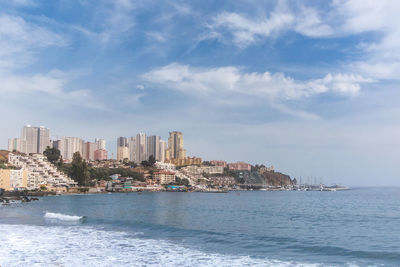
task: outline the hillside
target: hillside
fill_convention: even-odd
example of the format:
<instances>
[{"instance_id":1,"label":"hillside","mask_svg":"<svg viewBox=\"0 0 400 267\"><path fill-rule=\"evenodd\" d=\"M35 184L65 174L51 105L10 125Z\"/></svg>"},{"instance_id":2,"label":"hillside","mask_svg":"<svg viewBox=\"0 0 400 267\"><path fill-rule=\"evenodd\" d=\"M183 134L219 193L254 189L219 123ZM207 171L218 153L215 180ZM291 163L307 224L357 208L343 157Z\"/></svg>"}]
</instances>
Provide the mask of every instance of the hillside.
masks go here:
<instances>
[{"instance_id":1,"label":"hillside","mask_svg":"<svg viewBox=\"0 0 400 267\"><path fill-rule=\"evenodd\" d=\"M6 162L8 161L8 157L9 151L4 150L0 150L0 162Z\"/></svg>"},{"instance_id":2,"label":"hillside","mask_svg":"<svg viewBox=\"0 0 400 267\"><path fill-rule=\"evenodd\" d=\"M265 183L268 185L275 186L280 186L293 185L295 181L291 180L290 176L278 172L270 171L266 171L261 174L264 179L265 179Z\"/></svg>"}]
</instances>

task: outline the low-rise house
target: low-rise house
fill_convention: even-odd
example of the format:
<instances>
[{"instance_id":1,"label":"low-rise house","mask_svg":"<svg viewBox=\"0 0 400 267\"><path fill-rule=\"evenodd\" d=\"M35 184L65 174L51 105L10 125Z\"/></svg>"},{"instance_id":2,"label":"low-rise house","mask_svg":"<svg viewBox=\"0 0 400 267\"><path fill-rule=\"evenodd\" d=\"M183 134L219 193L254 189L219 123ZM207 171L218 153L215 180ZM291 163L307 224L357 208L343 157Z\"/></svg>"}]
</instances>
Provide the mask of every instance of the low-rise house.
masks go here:
<instances>
[{"instance_id":1,"label":"low-rise house","mask_svg":"<svg viewBox=\"0 0 400 267\"><path fill-rule=\"evenodd\" d=\"M236 184L234 177L228 176L223 176L219 177L209 177L209 181L210 181L212 185L217 186L224 187L228 187L232 186Z\"/></svg>"},{"instance_id":2,"label":"low-rise house","mask_svg":"<svg viewBox=\"0 0 400 267\"><path fill-rule=\"evenodd\" d=\"M224 170L225 169L221 166L202 166L190 165L192 166L187 166L180 169L182 172L193 175L210 174L223 174Z\"/></svg>"},{"instance_id":3,"label":"low-rise house","mask_svg":"<svg viewBox=\"0 0 400 267\"><path fill-rule=\"evenodd\" d=\"M135 167L137 168L133 168L132 170L138 173L144 174L143 175L143 177L146 179L151 178L151 174L149 170L147 168L141 167Z\"/></svg>"},{"instance_id":4,"label":"low-rise house","mask_svg":"<svg viewBox=\"0 0 400 267\"><path fill-rule=\"evenodd\" d=\"M173 183L176 181L175 178L175 173L171 171L165 170L160 170L160 171L153 173L153 179L157 181L158 181L159 184L166 184Z\"/></svg>"},{"instance_id":5,"label":"low-rise house","mask_svg":"<svg viewBox=\"0 0 400 267\"><path fill-rule=\"evenodd\" d=\"M176 169L176 168L175 164L162 162L157 162L153 165L158 169L168 170L175 171Z\"/></svg>"},{"instance_id":6,"label":"low-rise house","mask_svg":"<svg viewBox=\"0 0 400 267\"><path fill-rule=\"evenodd\" d=\"M238 171L251 171L251 169L252 165L248 163L242 162L238 162L234 163L229 163L228 166L229 170Z\"/></svg>"},{"instance_id":7,"label":"low-rise house","mask_svg":"<svg viewBox=\"0 0 400 267\"><path fill-rule=\"evenodd\" d=\"M2 188L8 191L11 190L20 190L25 189L27 188L28 176L29 172L25 170L2 169L0 169L0 170L0 188Z\"/></svg>"}]
</instances>

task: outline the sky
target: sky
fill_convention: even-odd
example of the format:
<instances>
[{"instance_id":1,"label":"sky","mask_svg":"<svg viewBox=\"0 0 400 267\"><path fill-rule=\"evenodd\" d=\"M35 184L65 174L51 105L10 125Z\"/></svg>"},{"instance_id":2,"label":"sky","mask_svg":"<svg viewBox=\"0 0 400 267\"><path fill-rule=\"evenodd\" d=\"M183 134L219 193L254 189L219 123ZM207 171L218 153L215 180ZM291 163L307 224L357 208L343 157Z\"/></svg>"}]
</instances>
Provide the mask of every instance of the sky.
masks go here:
<instances>
[{"instance_id":1,"label":"sky","mask_svg":"<svg viewBox=\"0 0 400 267\"><path fill-rule=\"evenodd\" d=\"M273 165L277 171L299 178L353 186L400 186L400 19L400 2L396 0L334 0L330 1L304 0L243 0L199 1L117 0L0 0L0 108L3 115L0 136L0 148L7 148L7 139L19 136L21 128L26 124L50 127L52 137L75 136L91 141L95 138L104 138L111 153L116 152L116 137L133 136L140 131L150 135L160 135L165 141L170 131L183 131L188 155L201 157L205 160L245 161L254 164Z\"/></svg>"}]
</instances>

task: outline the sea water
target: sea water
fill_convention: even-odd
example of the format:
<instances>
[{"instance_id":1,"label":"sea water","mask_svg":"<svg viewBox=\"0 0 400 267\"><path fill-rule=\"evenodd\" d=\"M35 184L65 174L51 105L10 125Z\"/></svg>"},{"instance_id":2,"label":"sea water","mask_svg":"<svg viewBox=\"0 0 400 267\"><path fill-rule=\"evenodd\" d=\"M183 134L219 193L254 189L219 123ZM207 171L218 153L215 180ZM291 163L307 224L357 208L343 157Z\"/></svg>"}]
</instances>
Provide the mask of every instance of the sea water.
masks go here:
<instances>
[{"instance_id":1,"label":"sea water","mask_svg":"<svg viewBox=\"0 0 400 267\"><path fill-rule=\"evenodd\" d=\"M40 201L0 207L0 266L184 266L400 266L400 188L355 188L349 191L320 192L286 191L282 192L262 191L246 191L225 193L171 193L173 192L56 196L42 197Z\"/></svg>"}]
</instances>

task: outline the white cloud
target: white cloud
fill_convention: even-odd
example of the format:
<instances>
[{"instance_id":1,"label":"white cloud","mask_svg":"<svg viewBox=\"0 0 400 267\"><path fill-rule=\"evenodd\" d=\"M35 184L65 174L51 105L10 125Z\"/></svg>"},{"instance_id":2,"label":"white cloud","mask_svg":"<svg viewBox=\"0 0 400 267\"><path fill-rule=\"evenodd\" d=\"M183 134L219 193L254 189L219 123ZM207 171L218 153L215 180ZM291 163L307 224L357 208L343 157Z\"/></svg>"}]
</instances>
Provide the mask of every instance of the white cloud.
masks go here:
<instances>
[{"instance_id":1,"label":"white cloud","mask_svg":"<svg viewBox=\"0 0 400 267\"><path fill-rule=\"evenodd\" d=\"M32 0L0 0L0 3L4 3L18 6L33 6L37 4Z\"/></svg>"},{"instance_id":2,"label":"white cloud","mask_svg":"<svg viewBox=\"0 0 400 267\"><path fill-rule=\"evenodd\" d=\"M391 0L332 0L327 10L309 6L295 5L290 8L277 8L270 13L268 18L246 14L222 12L212 19L205 38L212 38L226 43L231 40L238 47L243 48L268 38L273 38L283 33L291 31L312 38L328 38L348 36L366 33L377 33L373 41L366 41L358 45L362 55L359 59L344 65L352 72L357 72L365 76L381 79L399 79L400 75L400 21L397 16L400 12L400 2Z\"/></svg>"},{"instance_id":3,"label":"white cloud","mask_svg":"<svg viewBox=\"0 0 400 267\"><path fill-rule=\"evenodd\" d=\"M269 17L259 17L261 16L252 17L233 12L223 12L217 15L208 26L209 32L205 37L227 42L230 36L236 45L243 48L265 38L272 38L286 31L293 31L308 37L329 37L335 35L335 30L328 23L324 22L318 9L302 6L294 12L286 8L282 8L278 5L274 11L270 12Z\"/></svg>"},{"instance_id":4,"label":"white cloud","mask_svg":"<svg viewBox=\"0 0 400 267\"><path fill-rule=\"evenodd\" d=\"M0 92L5 93L29 93L40 92L54 95L62 92L62 89L65 83L63 80L50 74L37 74L30 76L26 75L24 76L10 75L4 76L0 76Z\"/></svg>"},{"instance_id":5,"label":"white cloud","mask_svg":"<svg viewBox=\"0 0 400 267\"><path fill-rule=\"evenodd\" d=\"M398 17L400 13L400 2L387 0L374 1L348 0L350 1L334 0L334 11L339 16L344 18L342 29L343 32L349 34L355 34L369 32L375 32L380 35L373 42L364 43L360 46L364 54L364 58L348 65L349 67L366 75L381 79L400 79L400 21Z\"/></svg>"},{"instance_id":6,"label":"white cloud","mask_svg":"<svg viewBox=\"0 0 400 267\"><path fill-rule=\"evenodd\" d=\"M147 32L145 33L148 39L153 40L157 42L163 43L164 42L168 41L169 37L167 34L160 32Z\"/></svg>"},{"instance_id":7,"label":"white cloud","mask_svg":"<svg viewBox=\"0 0 400 267\"><path fill-rule=\"evenodd\" d=\"M139 5L141 5L141 1L125 0L101 0L97 1L85 1L80 4L86 7L90 6L94 14L91 15L90 24L84 25L73 24L69 26L74 30L80 33L102 46L106 46L112 43L118 42L128 34L136 25L134 14L134 12Z\"/></svg>"},{"instance_id":8,"label":"white cloud","mask_svg":"<svg viewBox=\"0 0 400 267\"><path fill-rule=\"evenodd\" d=\"M227 31L230 33L235 44L241 47L245 47L252 43L256 42L261 37L268 37L286 28L293 23L293 17L291 14L281 13L271 13L269 18L259 19L258 20L250 19L236 13L223 12L217 16L209 26L210 32L208 36L213 38L218 36L220 38L224 37L224 32Z\"/></svg>"},{"instance_id":9,"label":"white cloud","mask_svg":"<svg viewBox=\"0 0 400 267\"><path fill-rule=\"evenodd\" d=\"M89 90L67 90L66 88L69 82L76 78L77 72L65 72L58 70L51 70L47 72L35 72L31 66L35 63L43 49L51 47L58 47L67 45L66 38L47 29L29 22L20 17L0 13L0 91L3 95L29 98L42 97L44 93L49 100L60 101L64 103L71 103L89 107L100 107L102 104L93 104L91 99L93 99ZM29 70L23 74L19 70Z\"/></svg>"},{"instance_id":10,"label":"white cloud","mask_svg":"<svg viewBox=\"0 0 400 267\"><path fill-rule=\"evenodd\" d=\"M106 20L108 24L109 30L110 31L120 33L125 32L131 29L135 25L134 21L131 16L130 12L135 8L133 1L129 0L115 0L113 1L112 2L112 8L109 13L109 17Z\"/></svg>"},{"instance_id":11,"label":"white cloud","mask_svg":"<svg viewBox=\"0 0 400 267\"><path fill-rule=\"evenodd\" d=\"M320 12L317 9L309 7L302 7L299 14L296 17L295 22L293 27L296 32L309 37L327 37L335 35L335 30L321 18Z\"/></svg>"},{"instance_id":12,"label":"white cloud","mask_svg":"<svg viewBox=\"0 0 400 267\"><path fill-rule=\"evenodd\" d=\"M158 68L146 73L142 76L143 80L149 83L163 88L180 91L180 92L200 98L205 97L207 101L214 101L219 104L225 103L231 105L252 105L256 102L262 100L272 107L292 115L295 113L304 117L314 116L297 110L290 109L283 104L287 101L295 101L321 94L327 93L339 95L347 97L355 96L360 92L361 84L373 82L371 79L367 79L359 75L347 74L327 74L324 78L304 81L298 81L281 73L274 73L266 72L262 73L254 72L247 73L236 67L202 68L193 67L176 63L172 63L163 67Z\"/></svg>"},{"instance_id":13,"label":"white cloud","mask_svg":"<svg viewBox=\"0 0 400 267\"><path fill-rule=\"evenodd\" d=\"M34 59L34 51L51 46L62 46L66 44L65 38L46 29L29 23L22 18L5 14L1 14L0 17L0 70L20 68L30 64Z\"/></svg>"}]
</instances>

